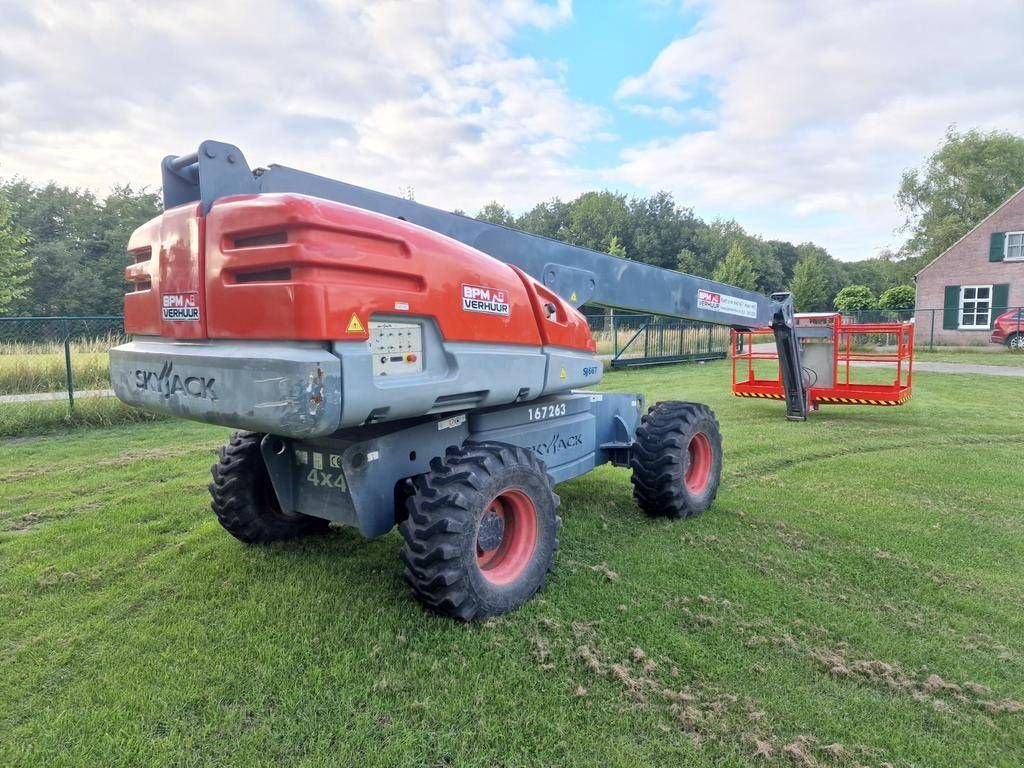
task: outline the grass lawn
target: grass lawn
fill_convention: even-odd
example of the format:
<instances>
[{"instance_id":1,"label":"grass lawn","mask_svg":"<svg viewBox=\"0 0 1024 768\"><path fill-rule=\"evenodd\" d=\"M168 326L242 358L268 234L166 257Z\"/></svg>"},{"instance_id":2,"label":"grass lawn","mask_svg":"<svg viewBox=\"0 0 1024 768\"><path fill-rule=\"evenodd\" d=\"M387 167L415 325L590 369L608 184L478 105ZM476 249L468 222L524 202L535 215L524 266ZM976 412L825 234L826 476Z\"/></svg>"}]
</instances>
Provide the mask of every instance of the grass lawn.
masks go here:
<instances>
[{"instance_id":1,"label":"grass lawn","mask_svg":"<svg viewBox=\"0 0 1024 768\"><path fill-rule=\"evenodd\" d=\"M705 400L718 412L727 449L720 498L707 514L686 522L649 521L632 504L628 471L606 468L561 486L563 526L556 573L546 592L517 613L474 627L430 617L409 598L399 575L397 534L367 543L350 531L271 548L246 548L221 530L207 507L207 469L227 430L175 421L102 428L0 442L0 766L100 765L717 766L766 765L1020 766L1024 760L1024 478L1020 470L1024 401L1002 378L920 373L911 404L898 409L832 407L803 425L785 422L781 404L731 398L727 363L609 373L603 388L643 391L649 399Z\"/></svg>"},{"instance_id":2,"label":"grass lawn","mask_svg":"<svg viewBox=\"0 0 1024 768\"><path fill-rule=\"evenodd\" d=\"M13 403L0 403L0 439L29 435L37 435L47 432L87 426L102 427L128 423L159 421L165 417L126 406L114 397L79 398L75 402L73 411L69 410L68 403L65 399L43 402Z\"/></svg>"},{"instance_id":3,"label":"grass lawn","mask_svg":"<svg viewBox=\"0 0 1024 768\"><path fill-rule=\"evenodd\" d=\"M1024 353L1009 350L992 344L992 348L960 348L940 349L933 351L919 349L915 351L915 360L919 361L1008 366L1024 367Z\"/></svg>"}]
</instances>

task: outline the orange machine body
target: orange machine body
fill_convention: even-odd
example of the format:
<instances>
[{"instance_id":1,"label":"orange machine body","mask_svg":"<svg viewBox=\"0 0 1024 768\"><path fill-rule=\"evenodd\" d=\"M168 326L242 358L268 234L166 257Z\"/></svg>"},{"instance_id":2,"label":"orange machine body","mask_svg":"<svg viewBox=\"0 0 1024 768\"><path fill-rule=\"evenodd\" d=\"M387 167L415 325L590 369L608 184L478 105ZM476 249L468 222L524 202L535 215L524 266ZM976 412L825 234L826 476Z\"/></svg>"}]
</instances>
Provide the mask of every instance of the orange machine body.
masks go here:
<instances>
[{"instance_id":1,"label":"orange machine body","mask_svg":"<svg viewBox=\"0 0 1024 768\"><path fill-rule=\"evenodd\" d=\"M134 261L125 271L133 290L125 296L125 327L130 334L190 340L229 339L314 341L356 341L369 339L369 322L374 315L433 317L446 341L558 347L593 353L596 348L585 317L551 290L519 270L466 245L405 221L342 204L297 194L262 194L227 197L216 202L205 217L196 205L177 206L137 229L127 247Z\"/></svg>"}]
</instances>

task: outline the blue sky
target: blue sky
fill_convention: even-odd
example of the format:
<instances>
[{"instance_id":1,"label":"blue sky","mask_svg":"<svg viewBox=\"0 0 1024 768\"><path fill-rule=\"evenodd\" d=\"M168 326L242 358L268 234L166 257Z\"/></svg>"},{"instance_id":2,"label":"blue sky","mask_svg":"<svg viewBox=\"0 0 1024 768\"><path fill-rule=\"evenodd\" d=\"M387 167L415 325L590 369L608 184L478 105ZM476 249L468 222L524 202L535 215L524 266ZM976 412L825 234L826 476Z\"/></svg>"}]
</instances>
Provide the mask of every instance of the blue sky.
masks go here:
<instances>
[{"instance_id":1,"label":"blue sky","mask_svg":"<svg viewBox=\"0 0 1024 768\"><path fill-rule=\"evenodd\" d=\"M564 81L570 95L578 100L599 105L608 112L610 120L609 131L616 137L589 143L580 153L579 162L582 166L598 169L612 165L623 148L639 142L672 135L672 127L660 120L631 113L615 99L616 90L623 80L646 70L660 51L675 39L691 32L699 16L692 10L669 4L625 2L615 1L580 3L574 6L571 20L550 30L527 29L509 44L515 54L534 57L564 67ZM693 104L706 107L710 106L710 95L705 93Z\"/></svg>"},{"instance_id":2,"label":"blue sky","mask_svg":"<svg viewBox=\"0 0 1024 768\"><path fill-rule=\"evenodd\" d=\"M51 0L0 0L0 174L106 190L119 184L156 187L161 156L188 151L208 137L236 143L254 166L279 162L393 193L413 192L424 203L473 211L495 199L520 212L538 201L604 187L637 195L666 190L705 219L735 218L751 232L797 242L813 240L841 259L867 258L902 242L894 196L903 169L919 165L952 126L1024 133L1024 57L1020 53L1024 6L1019 0L831 0L827 4L810 0L646 0L573 3L569 0L304 0L300 3L247 0L139 2L132 0L94 0L89 5Z\"/></svg>"}]
</instances>

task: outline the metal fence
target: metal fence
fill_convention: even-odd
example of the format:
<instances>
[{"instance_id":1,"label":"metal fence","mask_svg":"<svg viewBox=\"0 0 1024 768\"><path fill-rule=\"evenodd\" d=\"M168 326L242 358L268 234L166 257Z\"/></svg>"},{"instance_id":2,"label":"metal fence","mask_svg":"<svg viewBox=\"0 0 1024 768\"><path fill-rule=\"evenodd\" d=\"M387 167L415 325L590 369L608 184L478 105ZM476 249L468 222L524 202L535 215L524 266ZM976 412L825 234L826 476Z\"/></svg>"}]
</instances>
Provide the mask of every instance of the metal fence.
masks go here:
<instances>
[{"instance_id":1,"label":"metal fence","mask_svg":"<svg viewBox=\"0 0 1024 768\"><path fill-rule=\"evenodd\" d=\"M34 400L65 400L72 409L76 393L109 391L107 350L125 340L122 316L93 316L89 317L0 317L0 403ZM622 313L585 308L599 355L609 357L613 367L719 359L728 356L729 328L646 314ZM849 322L867 323L914 321L916 348L957 347L996 349L998 343L1024 354L1024 307L990 311L986 328L962 328L963 312L957 309L875 310L844 314ZM885 341L867 339L877 346L885 346Z\"/></svg>"},{"instance_id":2,"label":"metal fence","mask_svg":"<svg viewBox=\"0 0 1024 768\"><path fill-rule=\"evenodd\" d=\"M729 329L705 323L647 314L628 314L608 312L604 314L587 314L589 325L596 342L598 355L610 357L612 367L621 367L719 359L727 357L729 341Z\"/></svg>"},{"instance_id":3,"label":"metal fence","mask_svg":"<svg viewBox=\"0 0 1024 768\"><path fill-rule=\"evenodd\" d=\"M66 400L69 408L74 409L75 393L105 393L110 389L107 350L125 340L122 316L69 317L0 317L0 403Z\"/></svg>"},{"instance_id":4,"label":"metal fence","mask_svg":"<svg viewBox=\"0 0 1024 768\"><path fill-rule=\"evenodd\" d=\"M651 315L615 313L587 307L586 311L591 330L598 343L598 354L611 356L613 367L693 360L707 360L725 357L729 342L729 329L706 324ZM869 310L842 314L847 323L876 323L913 322L915 326L915 347L932 351L940 347L966 349L998 350L1001 346L1024 353L1024 307L985 307L981 317L968 315L974 327L965 327L963 309L957 307L897 310ZM877 346L885 348L886 342L879 338Z\"/></svg>"},{"instance_id":5,"label":"metal fence","mask_svg":"<svg viewBox=\"0 0 1024 768\"><path fill-rule=\"evenodd\" d=\"M842 314L850 322L862 323L901 322L912 321L915 326L915 348L933 351L936 347L979 348L995 350L1001 345L1016 351L1024 351L1024 307L990 307L984 301L981 306L895 310L869 310ZM967 311L976 307L980 312L974 313Z\"/></svg>"}]
</instances>

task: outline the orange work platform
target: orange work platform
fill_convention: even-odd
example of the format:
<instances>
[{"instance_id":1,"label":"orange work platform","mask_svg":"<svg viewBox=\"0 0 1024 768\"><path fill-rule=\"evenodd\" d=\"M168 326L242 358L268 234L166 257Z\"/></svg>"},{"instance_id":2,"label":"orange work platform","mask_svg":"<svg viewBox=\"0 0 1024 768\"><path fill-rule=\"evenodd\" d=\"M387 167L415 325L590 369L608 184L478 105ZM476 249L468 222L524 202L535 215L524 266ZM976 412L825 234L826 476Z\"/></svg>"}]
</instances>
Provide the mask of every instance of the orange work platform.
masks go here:
<instances>
[{"instance_id":1,"label":"orange work platform","mask_svg":"<svg viewBox=\"0 0 1024 768\"><path fill-rule=\"evenodd\" d=\"M881 323L847 323L839 313L797 314L795 331L800 347L801 366L811 408L816 410L820 404L844 404L894 406L904 404L911 397L914 333L913 322ZM784 392L772 328L760 328L747 331L732 331L732 391L736 396L784 400Z\"/></svg>"}]
</instances>

